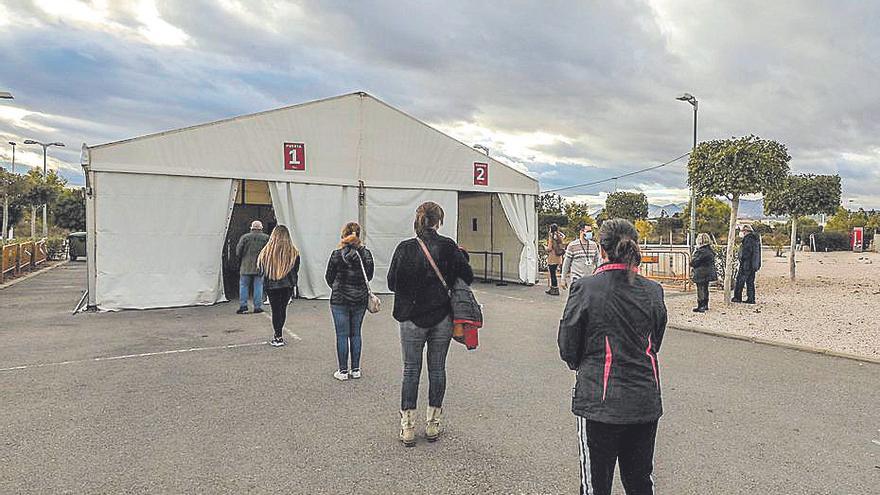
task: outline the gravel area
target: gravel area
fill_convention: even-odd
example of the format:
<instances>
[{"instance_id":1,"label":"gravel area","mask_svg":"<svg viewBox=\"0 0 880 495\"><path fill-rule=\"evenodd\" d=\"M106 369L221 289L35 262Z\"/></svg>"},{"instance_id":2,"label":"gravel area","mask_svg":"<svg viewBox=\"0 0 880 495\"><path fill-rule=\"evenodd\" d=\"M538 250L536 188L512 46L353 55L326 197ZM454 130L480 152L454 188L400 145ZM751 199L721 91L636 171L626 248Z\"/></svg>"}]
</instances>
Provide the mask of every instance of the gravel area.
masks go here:
<instances>
[{"instance_id":1,"label":"gravel area","mask_svg":"<svg viewBox=\"0 0 880 495\"><path fill-rule=\"evenodd\" d=\"M776 258L771 251L765 251L763 267L758 273L756 283L757 305L740 304L727 306L722 302L723 294L720 290L710 293L710 312L703 314L692 313L696 297L691 293L686 297L673 290L669 290L667 301L671 324L696 327L876 358L880 358L880 260L880 254L840 252L830 253L797 253L797 281L791 282L788 277L788 257Z\"/></svg>"}]
</instances>

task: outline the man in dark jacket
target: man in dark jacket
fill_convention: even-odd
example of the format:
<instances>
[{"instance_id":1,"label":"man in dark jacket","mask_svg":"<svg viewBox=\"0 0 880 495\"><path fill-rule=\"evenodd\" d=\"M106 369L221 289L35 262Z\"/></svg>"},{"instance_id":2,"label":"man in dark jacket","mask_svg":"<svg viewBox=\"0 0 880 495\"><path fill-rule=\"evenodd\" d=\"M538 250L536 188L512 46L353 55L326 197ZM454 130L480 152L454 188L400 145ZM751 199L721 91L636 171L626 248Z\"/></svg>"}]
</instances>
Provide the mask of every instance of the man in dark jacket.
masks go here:
<instances>
[{"instance_id":1,"label":"man in dark jacket","mask_svg":"<svg viewBox=\"0 0 880 495\"><path fill-rule=\"evenodd\" d=\"M753 229L751 225L747 224L742 226L740 233L742 240L742 245L739 254L739 267L732 302L739 303L755 304L755 278L756 272L761 268L761 243L760 239ZM742 294L744 286L746 289L747 297L746 301L742 301Z\"/></svg>"},{"instance_id":2,"label":"man in dark jacket","mask_svg":"<svg viewBox=\"0 0 880 495\"><path fill-rule=\"evenodd\" d=\"M254 305L254 313L262 313L263 293L263 278L257 266L257 258L260 252L269 240L269 236L263 232L263 224L258 220L252 221L250 232L242 236L237 244L236 253L240 260L240 307L236 314L243 314L248 312L249 287L253 283L254 291L253 299Z\"/></svg>"}]
</instances>

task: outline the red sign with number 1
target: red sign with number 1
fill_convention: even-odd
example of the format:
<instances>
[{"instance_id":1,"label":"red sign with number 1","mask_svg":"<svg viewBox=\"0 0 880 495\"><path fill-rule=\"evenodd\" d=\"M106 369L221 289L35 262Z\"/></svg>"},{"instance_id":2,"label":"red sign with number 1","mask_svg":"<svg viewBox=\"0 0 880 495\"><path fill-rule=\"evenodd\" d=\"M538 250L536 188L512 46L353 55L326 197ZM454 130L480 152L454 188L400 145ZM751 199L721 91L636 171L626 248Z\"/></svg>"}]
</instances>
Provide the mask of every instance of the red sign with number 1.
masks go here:
<instances>
[{"instance_id":1,"label":"red sign with number 1","mask_svg":"<svg viewBox=\"0 0 880 495\"><path fill-rule=\"evenodd\" d=\"M489 168L487 163L474 162L474 185L483 186L488 186L489 182Z\"/></svg>"},{"instance_id":2,"label":"red sign with number 1","mask_svg":"<svg viewBox=\"0 0 880 495\"><path fill-rule=\"evenodd\" d=\"M305 152L304 143L290 143L284 142L284 170L290 170L303 171L306 167Z\"/></svg>"}]
</instances>

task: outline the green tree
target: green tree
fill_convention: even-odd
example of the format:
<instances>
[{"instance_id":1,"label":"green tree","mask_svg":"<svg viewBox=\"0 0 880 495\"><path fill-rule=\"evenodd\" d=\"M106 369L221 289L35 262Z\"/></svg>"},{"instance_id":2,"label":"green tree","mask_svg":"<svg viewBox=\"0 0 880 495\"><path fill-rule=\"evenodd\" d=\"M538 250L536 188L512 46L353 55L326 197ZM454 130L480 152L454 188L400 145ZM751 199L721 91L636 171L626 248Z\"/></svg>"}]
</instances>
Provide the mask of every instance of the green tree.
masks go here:
<instances>
[{"instance_id":1,"label":"green tree","mask_svg":"<svg viewBox=\"0 0 880 495\"><path fill-rule=\"evenodd\" d=\"M36 238L36 227L37 207L47 204L53 203L60 194L63 189L63 182L60 181L58 176L51 172L45 178L38 169L33 169L25 175L26 187L24 192L21 196L21 201L23 204L31 207L31 237Z\"/></svg>"},{"instance_id":2,"label":"green tree","mask_svg":"<svg viewBox=\"0 0 880 495\"><path fill-rule=\"evenodd\" d=\"M609 194L606 199L605 210L607 214L608 218L623 218L633 222L638 219L643 219L648 217L648 202L645 194L622 191Z\"/></svg>"},{"instance_id":3,"label":"green tree","mask_svg":"<svg viewBox=\"0 0 880 495\"><path fill-rule=\"evenodd\" d=\"M729 305L733 272L733 258L736 220L741 196L748 194L763 193L780 186L788 173L790 157L784 144L769 140L765 140L752 135L744 137L709 141L701 143L692 151L688 164L688 183L698 196L725 196L731 201L731 212L728 231L728 246L726 250L724 287L725 301Z\"/></svg>"},{"instance_id":4,"label":"green tree","mask_svg":"<svg viewBox=\"0 0 880 495\"><path fill-rule=\"evenodd\" d=\"M662 239L667 239L671 236L674 237L676 231L682 230L684 227L684 223L681 216L673 216L671 217L661 217L656 220L656 234Z\"/></svg>"},{"instance_id":5,"label":"green tree","mask_svg":"<svg viewBox=\"0 0 880 495\"><path fill-rule=\"evenodd\" d=\"M796 279L796 266L795 262L797 238L797 224L800 217L822 213L833 214L840 205L841 189L841 178L837 175L821 175L804 174L787 176L780 187L765 191L764 209L766 214L777 215L789 215L791 225L789 265L791 281Z\"/></svg>"},{"instance_id":6,"label":"green tree","mask_svg":"<svg viewBox=\"0 0 880 495\"><path fill-rule=\"evenodd\" d=\"M10 173L0 169L0 194L3 198L2 218L2 232L0 232L0 237L5 238L8 233L10 226L14 226L20 220L23 215L23 209L21 203L22 196L27 190L28 185L25 178L19 175Z\"/></svg>"},{"instance_id":7,"label":"green tree","mask_svg":"<svg viewBox=\"0 0 880 495\"><path fill-rule=\"evenodd\" d=\"M731 207L725 202L713 197L701 197L697 205L697 210L696 221L697 233L708 233L713 236L716 240L724 239L730 222ZM690 218L690 203L684 208L681 218Z\"/></svg>"},{"instance_id":8,"label":"green tree","mask_svg":"<svg viewBox=\"0 0 880 495\"><path fill-rule=\"evenodd\" d=\"M588 203L578 202L566 202L565 207L565 214L567 218L567 225L569 226L569 230L576 229L580 224L595 226L596 222L592 217L589 212L590 209ZM572 237L577 235L577 232L570 232Z\"/></svg>"},{"instance_id":9,"label":"green tree","mask_svg":"<svg viewBox=\"0 0 880 495\"><path fill-rule=\"evenodd\" d=\"M78 188L74 189L65 189L61 194L57 202L53 211L54 221L55 225L71 231L84 231L86 227L85 192L85 188Z\"/></svg>"},{"instance_id":10,"label":"green tree","mask_svg":"<svg viewBox=\"0 0 880 495\"><path fill-rule=\"evenodd\" d=\"M538 213L551 214L562 214L565 206L566 202L559 194L551 193L546 193L539 196L538 203Z\"/></svg>"}]
</instances>

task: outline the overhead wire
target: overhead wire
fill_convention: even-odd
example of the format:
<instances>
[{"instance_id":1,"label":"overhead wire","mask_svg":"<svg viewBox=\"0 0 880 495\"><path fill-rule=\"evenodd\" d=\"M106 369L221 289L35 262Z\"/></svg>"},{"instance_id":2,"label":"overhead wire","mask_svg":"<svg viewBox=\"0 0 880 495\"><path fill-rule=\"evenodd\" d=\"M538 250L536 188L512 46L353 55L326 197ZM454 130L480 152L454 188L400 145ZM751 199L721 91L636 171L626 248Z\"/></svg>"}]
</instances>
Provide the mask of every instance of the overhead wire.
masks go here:
<instances>
[{"instance_id":1,"label":"overhead wire","mask_svg":"<svg viewBox=\"0 0 880 495\"><path fill-rule=\"evenodd\" d=\"M600 180L553 189L541 191L541 194L552 193L597 185L636 175L642 173L658 169L674 163L691 154L691 152L687 152L673 159L658 165L653 166Z\"/></svg>"}]
</instances>

